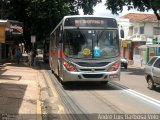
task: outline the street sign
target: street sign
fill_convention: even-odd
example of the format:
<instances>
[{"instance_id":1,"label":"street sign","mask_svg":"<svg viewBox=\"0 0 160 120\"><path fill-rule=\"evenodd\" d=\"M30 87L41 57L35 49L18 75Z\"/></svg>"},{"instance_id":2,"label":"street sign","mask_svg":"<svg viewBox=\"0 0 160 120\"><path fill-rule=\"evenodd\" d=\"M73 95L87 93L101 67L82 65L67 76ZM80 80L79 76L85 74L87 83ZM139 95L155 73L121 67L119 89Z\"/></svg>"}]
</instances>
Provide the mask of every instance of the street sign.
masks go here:
<instances>
[{"instance_id":1,"label":"street sign","mask_svg":"<svg viewBox=\"0 0 160 120\"><path fill-rule=\"evenodd\" d=\"M37 36L33 35L31 37L31 43L35 43L36 41L36 37Z\"/></svg>"}]
</instances>

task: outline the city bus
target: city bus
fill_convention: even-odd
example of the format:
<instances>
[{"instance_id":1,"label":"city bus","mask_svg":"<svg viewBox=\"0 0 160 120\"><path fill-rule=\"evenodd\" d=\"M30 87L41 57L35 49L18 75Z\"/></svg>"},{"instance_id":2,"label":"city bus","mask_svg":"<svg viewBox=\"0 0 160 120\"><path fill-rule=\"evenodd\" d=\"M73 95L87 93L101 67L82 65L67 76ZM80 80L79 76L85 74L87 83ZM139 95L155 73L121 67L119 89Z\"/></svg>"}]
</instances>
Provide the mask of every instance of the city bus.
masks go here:
<instances>
[{"instance_id":1,"label":"city bus","mask_svg":"<svg viewBox=\"0 0 160 120\"><path fill-rule=\"evenodd\" d=\"M49 58L50 67L53 73L57 75L61 79L62 83L73 81L99 81L99 82L107 85L108 81L120 80L120 66L121 64L120 59L120 55L119 34L117 22L114 18L106 17L102 17L86 15L80 16L82 15L74 15L72 16L65 16L50 34Z\"/></svg>"}]
</instances>

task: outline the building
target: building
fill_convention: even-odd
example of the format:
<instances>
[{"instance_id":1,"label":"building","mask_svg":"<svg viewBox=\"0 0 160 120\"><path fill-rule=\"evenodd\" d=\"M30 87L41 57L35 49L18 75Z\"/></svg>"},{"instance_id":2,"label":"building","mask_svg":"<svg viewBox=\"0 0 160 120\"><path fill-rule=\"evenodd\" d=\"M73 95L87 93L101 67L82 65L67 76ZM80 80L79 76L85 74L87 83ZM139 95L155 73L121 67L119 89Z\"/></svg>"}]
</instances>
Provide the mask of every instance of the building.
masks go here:
<instances>
[{"instance_id":1,"label":"building","mask_svg":"<svg viewBox=\"0 0 160 120\"><path fill-rule=\"evenodd\" d=\"M23 23L18 21L8 20L0 20L0 62L7 59L13 58L16 48L18 47L23 48L21 47L25 44L21 44L23 43Z\"/></svg>"},{"instance_id":2,"label":"building","mask_svg":"<svg viewBox=\"0 0 160 120\"><path fill-rule=\"evenodd\" d=\"M124 29L125 33L125 37L122 41L122 52L123 56L124 56L130 60L132 60L135 62L142 62L143 59L143 63L149 62L148 61L150 58L151 57L155 55L158 55L160 51L159 48L150 45L149 48L149 55L147 52L147 48L148 48L146 44L154 44L155 39L156 40L156 44L159 43L160 43L160 20L159 22L154 14L135 13L130 13L120 17L119 21L119 25ZM139 47L142 46L143 44L143 47ZM127 55L125 54L128 53ZM156 51L158 52L155 52ZM147 56L148 55L150 56Z\"/></svg>"}]
</instances>

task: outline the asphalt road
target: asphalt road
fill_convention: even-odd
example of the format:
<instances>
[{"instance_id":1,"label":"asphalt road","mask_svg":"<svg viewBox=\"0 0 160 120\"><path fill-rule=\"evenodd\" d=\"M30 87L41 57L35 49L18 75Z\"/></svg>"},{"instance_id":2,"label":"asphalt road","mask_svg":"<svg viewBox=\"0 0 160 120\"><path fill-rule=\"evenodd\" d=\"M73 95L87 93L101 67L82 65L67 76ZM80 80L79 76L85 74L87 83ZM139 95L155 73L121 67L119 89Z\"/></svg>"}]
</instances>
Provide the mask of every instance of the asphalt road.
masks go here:
<instances>
[{"instance_id":1,"label":"asphalt road","mask_svg":"<svg viewBox=\"0 0 160 120\"><path fill-rule=\"evenodd\" d=\"M121 80L116 82L117 83L118 83L129 88L130 89L131 89L143 94L155 99L159 100L160 102L160 87L158 87L154 90L149 90L147 86L148 86L146 81L145 78L144 73L144 69L133 67L129 67L127 70L123 69L121 69Z\"/></svg>"},{"instance_id":2,"label":"asphalt road","mask_svg":"<svg viewBox=\"0 0 160 120\"><path fill-rule=\"evenodd\" d=\"M57 104L61 104L61 109L63 109L63 114L81 114L86 116L81 117L81 119L87 119L91 118L87 116L86 115L97 114L96 118L99 119L97 117L101 117L100 114L117 114L115 115L122 114L160 114L160 88L158 88L155 90L150 90L147 88L147 84L144 77L143 69L131 67L130 67L126 70L122 68L121 77L121 81L111 82L110 81L108 85L102 85L98 83L85 82L79 83L73 82L75 83L70 83L65 86L63 86L55 75L49 70L46 71L47 76L48 75L51 82L49 82L49 87L55 89L56 93L60 102ZM122 116L117 116L120 118L125 118ZM160 115L159 116L155 116L159 119L160 119Z\"/></svg>"}]
</instances>

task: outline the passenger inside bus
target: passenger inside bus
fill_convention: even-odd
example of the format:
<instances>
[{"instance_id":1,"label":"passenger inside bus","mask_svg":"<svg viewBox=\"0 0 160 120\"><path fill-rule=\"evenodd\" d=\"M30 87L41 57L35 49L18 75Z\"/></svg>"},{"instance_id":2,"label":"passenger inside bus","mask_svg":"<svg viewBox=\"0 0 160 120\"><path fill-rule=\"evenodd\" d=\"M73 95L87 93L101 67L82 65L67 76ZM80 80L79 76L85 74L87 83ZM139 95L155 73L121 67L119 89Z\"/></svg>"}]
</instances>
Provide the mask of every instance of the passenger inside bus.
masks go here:
<instances>
[{"instance_id":1,"label":"passenger inside bus","mask_svg":"<svg viewBox=\"0 0 160 120\"><path fill-rule=\"evenodd\" d=\"M68 54L71 55L77 55L80 50L81 52L81 47L84 43L85 45L85 39L84 39L82 34L81 33L81 32L76 33L74 32L68 32L68 34L66 36L66 41L64 47L65 54L68 55Z\"/></svg>"}]
</instances>

